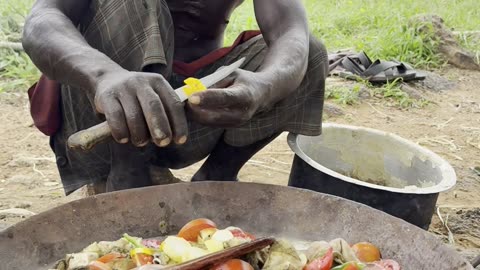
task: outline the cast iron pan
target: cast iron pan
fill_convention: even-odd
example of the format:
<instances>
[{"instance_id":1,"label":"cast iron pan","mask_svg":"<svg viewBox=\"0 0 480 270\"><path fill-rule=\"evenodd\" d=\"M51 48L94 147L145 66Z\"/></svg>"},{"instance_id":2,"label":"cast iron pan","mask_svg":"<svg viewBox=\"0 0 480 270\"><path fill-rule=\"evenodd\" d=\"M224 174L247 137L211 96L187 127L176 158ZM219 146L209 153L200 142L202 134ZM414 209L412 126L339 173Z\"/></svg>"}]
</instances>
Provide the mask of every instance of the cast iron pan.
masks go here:
<instances>
[{"instance_id":1,"label":"cast iron pan","mask_svg":"<svg viewBox=\"0 0 480 270\"><path fill-rule=\"evenodd\" d=\"M404 270L424 270L440 269L473 270L472 266L453 250L442 243L430 234L401 220L369 207L350 201L329 195L289 187L243 183L203 182L201 183L184 183L130 190L95 196L61 206L30 218L0 233L0 270L46 269L53 263L68 253L79 251L92 242L103 240L116 240L124 233L144 237L153 237L177 232L185 223L195 218L204 217L212 219L221 227L230 226L238 226L259 236L272 236L305 240L329 240L341 237L352 243L369 240L381 248L384 257L395 259L402 265Z\"/></svg>"}]
</instances>

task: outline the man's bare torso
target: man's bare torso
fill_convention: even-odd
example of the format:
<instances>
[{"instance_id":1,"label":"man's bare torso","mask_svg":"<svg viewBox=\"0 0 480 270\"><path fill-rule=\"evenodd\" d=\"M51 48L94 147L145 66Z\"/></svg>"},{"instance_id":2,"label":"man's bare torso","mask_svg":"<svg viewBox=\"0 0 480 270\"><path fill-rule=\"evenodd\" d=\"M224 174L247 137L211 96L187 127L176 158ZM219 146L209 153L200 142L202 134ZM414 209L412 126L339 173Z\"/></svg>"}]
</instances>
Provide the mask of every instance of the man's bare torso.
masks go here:
<instances>
[{"instance_id":1,"label":"man's bare torso","mask_svg":"<svg viewBox=\"0 0 480 270\"><path fill-rule=\"evenodd\" d=\"M234 9L241 4L244 0L167 0L175 27L175 59L186 62L192 61L222 46L224 33L229 21L229 18Z\"/></svg>"}]
</instances>

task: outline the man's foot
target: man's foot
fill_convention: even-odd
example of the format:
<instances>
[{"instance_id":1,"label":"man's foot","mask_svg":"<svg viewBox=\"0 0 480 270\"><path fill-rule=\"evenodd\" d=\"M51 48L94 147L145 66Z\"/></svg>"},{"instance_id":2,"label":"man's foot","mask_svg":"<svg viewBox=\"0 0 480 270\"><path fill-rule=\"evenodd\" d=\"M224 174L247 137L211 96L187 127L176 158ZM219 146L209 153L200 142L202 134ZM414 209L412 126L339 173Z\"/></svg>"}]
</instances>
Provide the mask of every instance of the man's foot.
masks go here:
<instances>
[{"instance_id":1,"label":"man's foot","mask_svg":"<svg viewBox=\"0 0 480 270\"><path fill-rule=\"evenodd\" d=\"M191 181L238 181L238 174L240 170L248 160L260 150L281 134L277 133L267 138L250 145L242 147L236 147L226 144L222 137L205 162L192 178Z\"/></svg>"}]
</instances>

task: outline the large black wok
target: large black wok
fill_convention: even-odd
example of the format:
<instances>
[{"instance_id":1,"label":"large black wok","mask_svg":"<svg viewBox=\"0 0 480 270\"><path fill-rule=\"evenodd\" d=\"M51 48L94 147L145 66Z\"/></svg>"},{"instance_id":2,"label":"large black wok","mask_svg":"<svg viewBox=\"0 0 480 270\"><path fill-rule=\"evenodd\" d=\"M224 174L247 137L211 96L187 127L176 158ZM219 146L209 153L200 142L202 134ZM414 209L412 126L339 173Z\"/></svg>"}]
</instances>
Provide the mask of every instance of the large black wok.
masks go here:
<instances>
[{"instance_id":1,"label":"large black wok","mask_svg":"<svg viewBox=\"0 0 480 270\"><path fill-rule=\"evenodd\" d=\"M0 269L5 270L48 269L48 266L68 253L79 251L94 241L119 239L124 232L137 236L150 237L158 236L163 233L176 233L183 224L194 218L205 217L212 219L220 226L238 226L261 236L272 236L285 237L303 240L329 240L341 237L352 243L360 241L370 241L380 246L384 256L395 259L402 264L405 270L474 269L461 256L426 232L401 220L369 207L340 198L309 191L286 187L246 183L203 182L205 183L185 183L131 190L101 195L70 203L35 216L0 233Z\"/></svg>"}]
</instances>

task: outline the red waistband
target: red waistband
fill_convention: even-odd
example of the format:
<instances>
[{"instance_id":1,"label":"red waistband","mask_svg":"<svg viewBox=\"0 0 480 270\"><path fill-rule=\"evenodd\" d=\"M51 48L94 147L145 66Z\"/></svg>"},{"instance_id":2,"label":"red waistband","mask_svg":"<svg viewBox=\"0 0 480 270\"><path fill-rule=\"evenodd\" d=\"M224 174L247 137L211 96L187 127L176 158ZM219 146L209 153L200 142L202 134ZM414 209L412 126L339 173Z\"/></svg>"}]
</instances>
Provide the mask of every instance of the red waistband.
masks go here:
<instances>
[{"instance_id":1,"label":"red waistband","mask_svg":"<svg viewBox=\"0 0 480 270\"><path fill-rule=\"evenodd\" d=\"M188 77L193 76L201 69L217 61L221 58L230 53L234 48L243 43L262 33L257 30L251 30L249 31L245 31L240 34L235 41L230 47L226 47L218 49L190 63L186 63L178 61L174 61L173 65L173 69L175 73Z\"/></svg>"}]
</instances>

